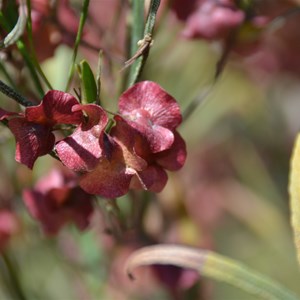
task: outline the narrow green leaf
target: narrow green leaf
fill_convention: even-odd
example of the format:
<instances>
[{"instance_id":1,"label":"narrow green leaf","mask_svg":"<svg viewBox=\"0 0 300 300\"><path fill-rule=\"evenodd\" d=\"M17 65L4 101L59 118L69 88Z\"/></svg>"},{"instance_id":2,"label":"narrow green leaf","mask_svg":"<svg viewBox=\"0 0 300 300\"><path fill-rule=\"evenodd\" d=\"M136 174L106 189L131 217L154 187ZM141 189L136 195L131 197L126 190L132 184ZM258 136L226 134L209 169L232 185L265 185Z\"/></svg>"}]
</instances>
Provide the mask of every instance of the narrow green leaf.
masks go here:
<instances>
[{"instance_id":1,"label":"narrow green leaf","mask_svg":"<svg viewBox=\"0 0 300 300\"><path fill-rule=\"evenodd\" d=\"M97 87L94 75L89 65L86 60L84 60L80 62L80 68L81 86L82 92L83 102L88 103L95 103L97 99Z\"/></svg>"},{"instance_id":2,"label":"narrow green leaf","mask_svg":"<svg viewBox=\"0 0 300 300\"><path fill-rule=\"evenodd\" d=\"M19 51L22 55L25 62L31 74L31 78L33 82L40 97L43 97L44 93L43 87L40 81L40 79L36 70L30 54L26 47L25 43L20 39L19 35L16 41L16 45ZM2 11L0 11L0 22L4 29L11 32L14 30L11 24L8 13L4 15ZM25 6L25 0L23 0L22 5L24 4ZM0 47L1 49L1 44ZM26 21L26 17L25 20ZM26 22L25 23L26 26Z\"/></svg>"},{"instance_id":3,"label":"narrow green leaf","mask_svg":"<svg viewBox=\"0 0 300 300\"><path fill-rule=\"evenodd\" d=\"M291 217L291 222L294 234L294 239L297 251L298 259L299 264L300 262L300 135L298 135L294 146L293 153L291 161L290 178L289 185L290 203Z\"/></svg>"},{"instance_id":4,"label":"narrow green leaf","mask_svg":"<svg viewBox=\"0 0 300 300\"><path fill-rule=\"evenodd\" d=\"M37 72L41 77L42 78L49 89L52 90L53 88L48 80L41 67L39 63L34 45L33 40L32 24L31 13L31 1L29 0L27 0L27 9L28 13L27 24L27 35L29 43L30 55L32 63L35 68Z\"/></svg>"},{"instance_id":5,"label":"narrow green leaf","mask_svg":"<svg viewBox=\"0 0 300 300\"><path fill-rule=\"evenodd\" d=\"M17 22L13 29L10 31L4 39L0 41L0 48L6 48L15 43L16 43L21 36L24 32L26 25L27 16L25 0L20 0L19 11L19 17Z\"/></svg>"},{"instance_id":6,"label":"narrow green leaf","mask_svg":"<svg viewBox=\"0 0 300 300\"><path fill-rule=\"evenodd\" d=\"M127 260L125 269L129 277L133 278L132 271L136 267L144 265L159 264L175 265L179 267L191 269L198 271L200 275L208 277L216 280L225 282L241 289L261 299L284 300L299 300L295 294L271 279L259 273L252 270L241 263L210 251L183 246L165 244L146 247L140 249L134 252Z\"/></svg>"}]
</instances>

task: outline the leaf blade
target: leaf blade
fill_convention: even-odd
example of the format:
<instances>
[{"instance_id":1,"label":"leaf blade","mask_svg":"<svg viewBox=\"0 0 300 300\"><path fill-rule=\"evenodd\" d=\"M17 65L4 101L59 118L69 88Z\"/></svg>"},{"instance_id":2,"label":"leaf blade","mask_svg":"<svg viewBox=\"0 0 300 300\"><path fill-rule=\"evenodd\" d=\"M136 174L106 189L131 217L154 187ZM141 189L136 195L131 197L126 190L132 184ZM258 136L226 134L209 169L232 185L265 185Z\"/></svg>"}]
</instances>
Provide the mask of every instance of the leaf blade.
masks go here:
<instances>
[{"instance_id":1,"label":"leaf blade","mask_svg":"<svg viewBox=\"0 0 300 300\"><path fill-rule=\"evenodd\" d=\"M290 203L291 219L291 223L294 235L294 240L297 252L298 261L300 265L300 133L296 139L292 154L290 171L289 186Z\"/></svg>"},{"instance_id":2,"label":"leaf blade","mask_svg":"<svg viewBox=\"0 0 300 300\"><path fill-rule=\"evenodd\" d=\"M80 62L81 76L81 82L83 97L84 102L87 103L95 103L97 100L97 87L94 75L91 68L86 60L84 60Z\"/></svg>"},{"instance_id":3,"label":"leaf blade","mask_svg":"<svg viewBox=\"0 0 300 300\"><path fill-rule=\"evenodd\" d=\"M134 278L132 274L133 269L143 265L160 264L175 265L179 267L192 269L197 271L201 275L216 280L228 283L262 299L283 300L294 300L299 299L296 295L268 277L252 270L241 263L208 250L198 249L185 246L171 245L163 244L165 245L158 245L145 247L138 250L131 254L126 263L125 270L130 278Z\"/></svg>"}]
</instances>

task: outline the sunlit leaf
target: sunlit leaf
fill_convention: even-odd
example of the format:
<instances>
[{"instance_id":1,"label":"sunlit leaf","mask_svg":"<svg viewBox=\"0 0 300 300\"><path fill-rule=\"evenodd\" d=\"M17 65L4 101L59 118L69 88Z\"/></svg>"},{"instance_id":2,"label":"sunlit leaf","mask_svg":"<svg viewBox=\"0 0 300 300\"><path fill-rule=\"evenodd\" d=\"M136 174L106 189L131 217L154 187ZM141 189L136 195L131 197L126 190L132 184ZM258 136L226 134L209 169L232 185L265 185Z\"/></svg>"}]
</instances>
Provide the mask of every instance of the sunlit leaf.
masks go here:
<instances>
[{"instance_id":1,"label":"sunlit leaf","mask_svg":"<svg viewBox=\"0 0 300 300\"><path fill-rule=\"evenodd\" d=\"M84 102L89 103L95 103L95 102L97 98L97 87L95 79L92 71L87 61L84 60L80 62L81 79L82 87L82 94Z\"/></svg>"},{"instance_id":2,"label":"sunlit leaf","mask_svg":"<svg viewBox=\"0 0 300 300\"><path fill-rule=\"evenodd\" d=\"M290 200L291 218L292 227L294 232L294 240L296 245L299 264L300 262L300 135L298 135L294 146L293 153L291 161L290 180L289 185Z\"/></svg>"},{"instance_id":3,"label":"sunlit leaf","mask_svg":"<svg viewBox=\"0 0 300 300\"><path fill-rule=\"evenodd\" d=\"M200 275L228 283L258 297L258 299L287 300L294 300L299 299L293 293L282 286L278 283L261 274L250 269L241 263L208 250L192 248L186 246L170 245L165 244L145 247L134 252L127 260L125 270L130 278L134 278L132 274L133 269L139 266L157 264L173 265L184 268L192 269L198 271Z\"/></svg>"}]
</instances>

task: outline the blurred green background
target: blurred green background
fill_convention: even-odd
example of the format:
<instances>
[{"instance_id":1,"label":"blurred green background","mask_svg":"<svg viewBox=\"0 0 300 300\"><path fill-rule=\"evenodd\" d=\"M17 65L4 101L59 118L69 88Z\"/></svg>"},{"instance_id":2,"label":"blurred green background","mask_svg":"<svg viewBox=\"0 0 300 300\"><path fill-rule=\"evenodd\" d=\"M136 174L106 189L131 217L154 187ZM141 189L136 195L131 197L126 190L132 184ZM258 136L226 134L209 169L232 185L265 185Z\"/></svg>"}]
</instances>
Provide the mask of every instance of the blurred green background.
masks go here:
<instances>
[{"instance_id":1,"label":"blurred green background","mask_svg":"<svg viewBox=\"0 0 300 300\"><path fill-rule=\"evenodd\" d=\"M149 204L144 223L149 233L159 242L173 242L211 249L219 253L238 260L258 271L271 277L300 295L300 275L290 226L288 190L289 162L294 140L300 126L299 78L290 74L279 73L263 81L249 73L240 60L229 61L221 77L205 99L182 124L179 130L187 144L188 156L186 164L180 172L171 174L167 187ZM5 201L13 201L16 210L22 221L22 230L12 239L7 252L15 266L15 270L28 299L34 300L163 299L172 299L161 284L151 282L149 290L141 290L133 286L145 286L150 275L136 279L145 283L127 282L112 267L124 249L119 245L110 250L102 221L98 222L96 216L91 229L81 233L71 226L65 227L56 238L46 238L40 230L38 223L31 218L22 203L21 192L24 187L30 187L58 162L50 157L40 158L32 172L14 161L15 142L8 129L1 125L0 132L0 153L1 167L0 196ZM216 65L221 53L215 45L200 41L188 41L179 37L182 24L170 24L166 19L158 23L153 45L142 78L157 82L180 103L183 112L212 83ZM203 278L188 292L185 299L246 300L256 298L228 285ZM56 48L55 56L42 64L44 70L55 89L64 89L72 50L65 46ZM123 73L118 72L121 66L117 64L115 74L116 90L113 94L105 83L111 79L103 79L102 98L106 108L115 110ZM6 274L0 271L0 299L13 299L6 285ZM118 200L125 218L129 210L128 196ZM16 111L16 105L2 96L1 107ZM119 272L122 273L122 264L119 262ZM203 290L193 294L193 289ZM81 52L81 58L85 57L85 52Z\"/></svg>"}]
</instances>

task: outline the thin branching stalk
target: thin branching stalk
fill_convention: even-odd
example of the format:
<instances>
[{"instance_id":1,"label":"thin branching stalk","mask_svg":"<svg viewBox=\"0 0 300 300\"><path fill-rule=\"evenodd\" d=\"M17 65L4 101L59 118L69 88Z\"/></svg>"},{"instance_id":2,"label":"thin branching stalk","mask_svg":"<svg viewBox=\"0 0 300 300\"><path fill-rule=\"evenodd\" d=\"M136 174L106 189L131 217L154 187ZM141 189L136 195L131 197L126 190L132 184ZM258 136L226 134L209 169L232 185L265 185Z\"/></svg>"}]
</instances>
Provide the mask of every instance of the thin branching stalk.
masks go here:
<instances>
[{"instance_id":1,"label":"thin branching stalk","mask_svg":"<svg viewBox=\"0 0 300 300\"><path fill-rule=\"evenodd\" d=\"M149 11L145 27L143 40L140 41L140 46L134 56L128 61L124 64L130 65L133 61L137 61L133 67L131 64L131 68L134 70L130 72L131 76L129 76L128 87L129 87L138 81L148 57L150 48L152 44L152 37L155 23L156 19L156 15L160 4L160 0L151 0Z\"/></svg>"},{"instance_id":2,"label":"thin branching stalk","mask_svg":"<svg viewBox=\"0 0 300 300\"><path fill-rule=\"evenodd\" d=\"M98 56L98 60L96 76L97 95L96 100L96 104L101 105L101 77L102 73L103 57L103 52L104 51L100 50Z\"/></svg>"},{"instance_id":3,"label":"thin branching stalk","mask_svg":"<svg viewBox=\"0 0 300 300\"><path fill-rule=\"evenodd\" d=\"M122 215L121 214L120 208L118 206L116 199L99 199L99 203L103 208L108 224L110 227L109 229L117 241L122 241L125 228Z\"/></svg>"},{"instance_id":4,"label":"thin branching stalk","mask_svg":"<svg viewBox=\"0 0 300 300\"><path fill-rule=\"evenodd\" d=\"M89 0L85 0L83 4L82 10L81 13L79 25L77 33L74 47L71 64L69 71L67 83L65 91L69 91L72 81L74 73L75 67L76 57L77 59L78 48L81 41L83 30L88 13L89 2L91 2Z\"/></svg>"},{"instance_id":5,"label":"thin branching stalk","mask_svg":"<svg viewBox=\"0 0 300 300\"><path fill-rule=\"evenodd\" d=\"M207 87L205 87L197 97L193 99L191 103L186 107L182 114L183 118L183 122L185 122L195 111L198 107L203 106L207 103L208 100L214 89L217 82L215 80L212 84Z\"/></svg>"},{"instance_id":6,"label":"thin branching stalk","mask_svg":"<svg viewBox=\"0 0 300 300\"><path fill-rule=\"evenodd\" d=\"M22 55L26 64L28 68L32 79L38 93L40 97L43 97L45 93L41 82L37 72L35 66L32 61L31 57L23 41L19 40L16 45L17 45L18 49Z\"/></svg>"},{"instance_id":7,"label":"thin branching stalk","mask_svg":"<svg viewBox=\"0 0 300 300\"><path fill-rule=\"evenodd\" d=\"M33 103L32 103L23 96L21 95L12 88L7 85L2 81L0 79L0 92L4 94L10 98L14 100L20 104L26 107L31 106L33 106Z\"/></svg>"},{"instance_id":8,"label":"thin branching stalk","mask_svg":"<svg viewBox=\"0 0 300 300\"><path fill-rule=\"evenodd\" d=\"M130 35L131 38L130 43L130 51L129 56L132 57L134 56L138 49L138 42L143 39L144 29L144 10L145 2L146 1L143 0L139 1L132 1L132 18L130 26L131 26ZM137 67L138 61L136 60L137 61L133 62L132 66L129 70L129 82L131 81L134 75L135 71Z\"/></svg>"}]
</instances>

